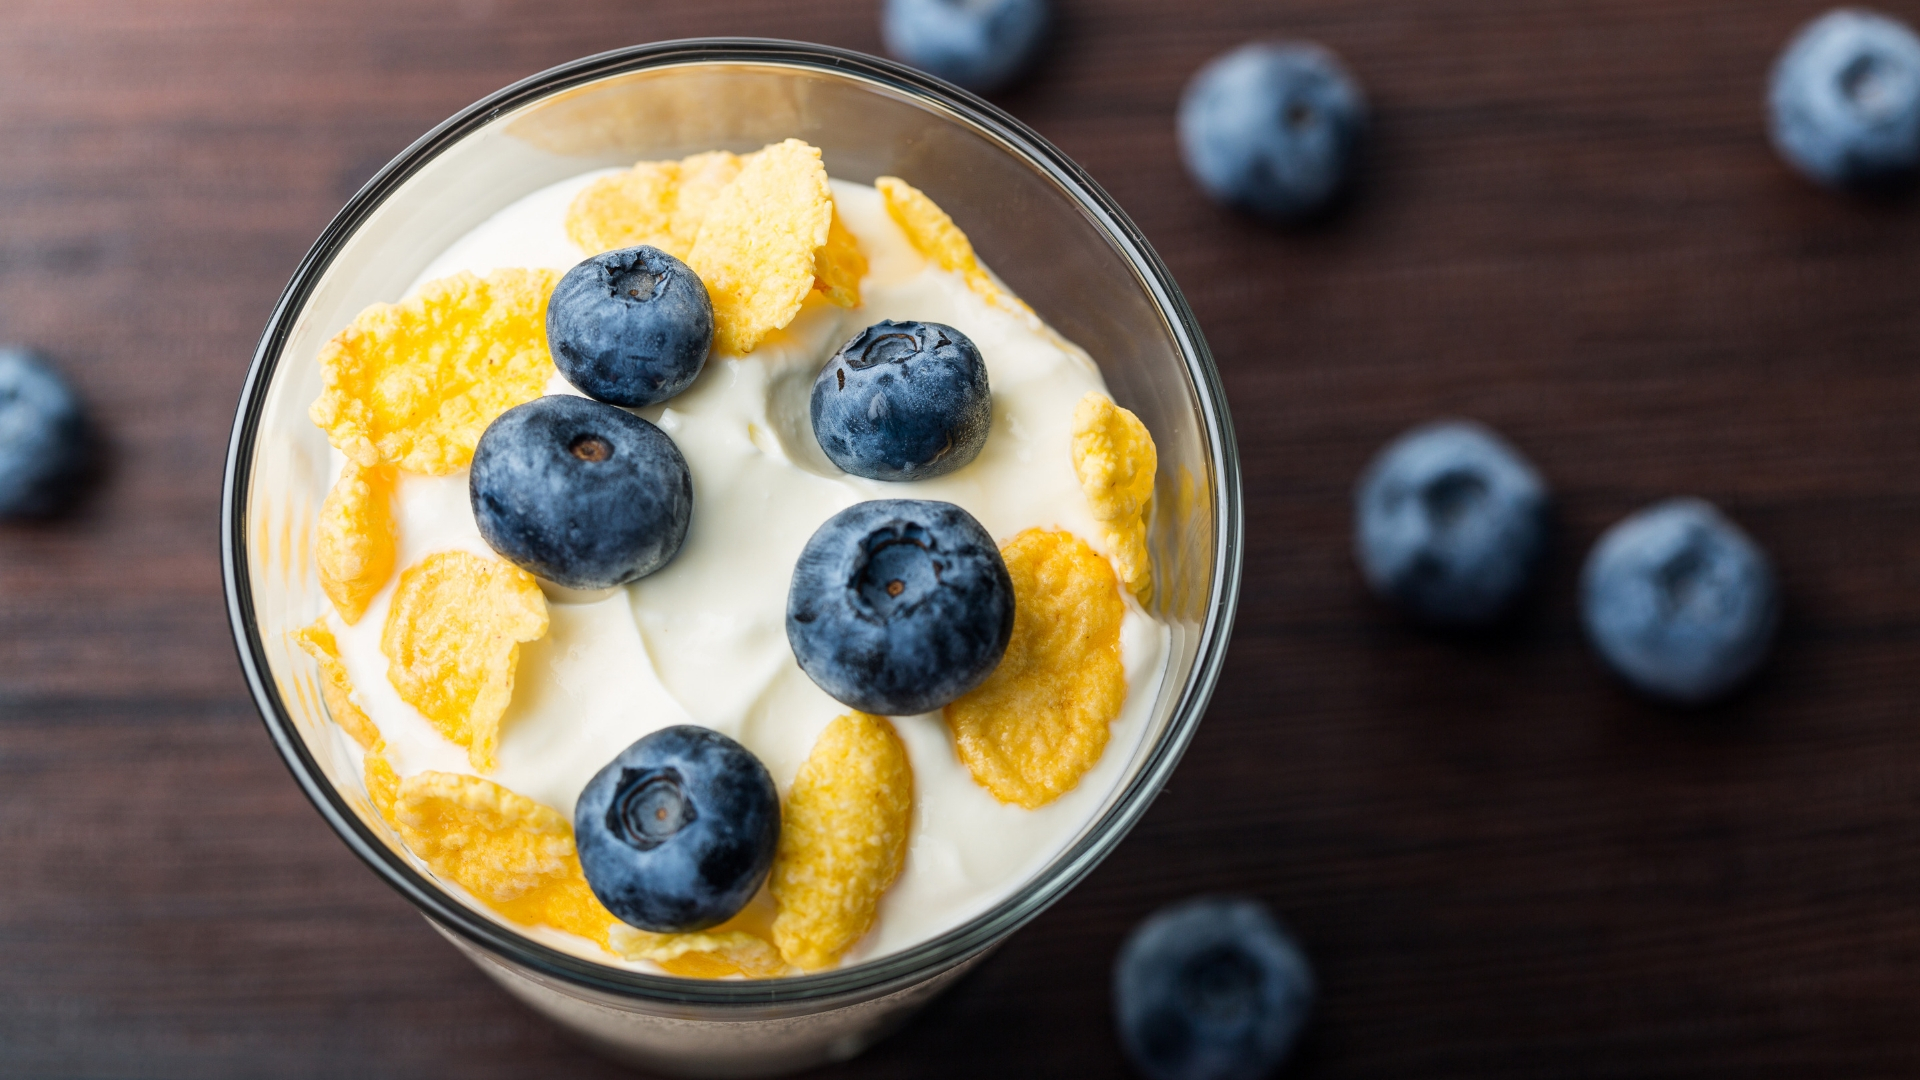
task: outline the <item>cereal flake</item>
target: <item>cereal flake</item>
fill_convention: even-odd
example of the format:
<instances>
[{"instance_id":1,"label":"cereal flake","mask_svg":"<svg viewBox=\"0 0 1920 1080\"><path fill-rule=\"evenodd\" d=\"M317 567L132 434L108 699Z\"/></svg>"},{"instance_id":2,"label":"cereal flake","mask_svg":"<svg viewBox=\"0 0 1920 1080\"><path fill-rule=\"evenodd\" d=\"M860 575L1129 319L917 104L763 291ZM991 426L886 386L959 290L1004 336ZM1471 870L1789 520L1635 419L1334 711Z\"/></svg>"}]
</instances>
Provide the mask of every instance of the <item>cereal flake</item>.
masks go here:
<instances>
[{"instance_id":1,"label":"cereal flake","mask_svg":"<svg viewBox=\"0 0 1920 1080\"><path fill-rule=\"evenodd\" d=\"M403 700L421 712L449 741L466 748L474 769L492 770L500 720L511 698L520 643L537 640L549 629L546 601L534 577L511 564L459 550L434 553L402 572L382 633L381 649L389 661L388 678Z\"/></svg>"},{"instance_id":2,"label":"cereal flake","mask_svg":"<svg viewBox=\"0 0 1920 1080\"><path fill-rule=\"evenodd\" d=\"M831 218L827 242L816 252L814 289L820 292L828 302L843 308L857 308L861 301L860 284L868 269L868 264L851 232L847 230L836 209Z\"/></svg>"},{"instance_id":3,"label":"cereal flake","mask_svg":"<svg viewBox=\"0 0 1920 1080\"><path fill-rule=\"evenodd\" d=\"M786 802L769 888L779 908L773 924L773 940L787 960L808 971L826 967L873 926L880 898L902 870L906 856L913 797L913 774L903 745L889 720L857 712L839 717L828 726L797 773Z\"/></svg>"},{"instance_id":4,"label":"cereal flake","mask_svg":"<svg viewBox=\"0 0 1920 1080\"><path fill-rule=\"evenodd\" d=\"M996 670L978 687L950 704L943 710L959 755L977 781L1001 801L1032 809L1045 805L1072 788L1101 757L1128 690L1119 647L1125 607L1112 566L1083 541L1068 532L1029 529L1001 549L1015 592L1015 627L1007 650Z\"/></svg>"},{"instance_id":5,"label":"cereal flake","mask_svg":"<svg viewBox=\"0 0 1920 1080\"><path fill-rule=\"evenodd\" d=\"M1096 518L1100 522L1117 571L1124 585L1145 605L1152 596L1152 575L1146 540L1147 526L1158 456L1151 435L1135 414L1116 405L1105 393L1089 392L1078 404L1074 413L1072 450L1075 472Z\"/></svg>"},{"instance_id":6,"label":"cereal flake","mask_svg":"<svg viewBox=\"0 0 1920 1080\"><path fill-rule=\"evenodd\" d=\"M731 153L719 151L694 155L679 161L640 162L628 170L594 181L577 196L569 207L566 223L569 238L589 255L640 245L653 246L684 261L691 251L707 209L716 195L740 174L743 158Z\"/></svg>"},{"instance_id":7,"label":"cereal flake","mask_svg":"<svg viewBox=\"0 0 1920 1080\"><path fill-rule=\"evenodd\" d=\"M714 306L715 349L736 354L749 353L769 332L790 324L814 286L817 252L828 243L834 204L819 150L794 138L748 156L736 180L721 190L710 205L686 261L706 285Z\"/></svg>"},{"instance_id":8,"label":"cereal flake","mask_svg":"<svg viewBox=\"0 0 1920 1080\"><path fill-rule=\"evenodd\" d=\"M500 412L540 396L555 370L547 346L544 318L547 300L559 275L547 270L502 269L481 278L465 273L427 283L416 296L397 304L372 304L319 351L325 389L309 410L312 420L327 432L332 444L364 467L390 463L413 472L440 476L467 466L480 435Z\"/></svg>"},{"instance_id":9,"label":"cereal flake","mask_svg":"<svg viewBox=\"0 0 1920 1080\"><path fill-rule=\"evenodd\" d=\"M896 177L884 176L875 181L890 216L901 227L916 250L940 268L960 274L971 291L990 305L1019 317L1031 327L1042 330L1039 318L1028 305L1010 292L980 262L968 237L937 204L921 191Z\"/></svg>"},{"instance_id":10,"label":"cereal flake","mask_svg":"<svg viewBox=\"0 0 1920 1080\"><path fill-rule=\"evenodd\" d=\"M387 756L387 747L383 739L365 753L363 766L364 780L370 803L381 818L391 827L398 829L395 807L400 781L396 771Z\"/></svg>"},{"instance_id":11,"label":"cereal flake","mask_svg":"<svg viewBox=\"0 0 1920 1080\"><path fill-rule=\"evenodd\" d=\"M351 699L352 687L349 675L341 659L336 638L326 619L322 617L296 633L296 642L315 659L318 668L321 697L328 711L336 723L363 748L369 748L381 741L380 733L366 713Z\"/></svg>"},{"instance_id":12,"label":"cereal flake","mask_svg":"<svg viewBox=\"0 0 1920 1080\"><path fill-rule=\"evenodd\" d=\"M392 508L393 470L385 466L364 466L349 458L340 476L324 500L319 520L316 560L320 585L348 626L358 623L370 602L392 574L395 559L396 531Z\"/></svg>"},{"instance_id":13,"label":"cereal flake","mask_svg":"<svg viewBox=\"0 0 1920 1080\"><path fill-rule=\"evenodd\" d=\"M608 948L629 960L646 960L654 962L671 974L697 978L718 978L737 974L753 978L769 978L787 974L789 966L772 944L749 932L722 927L706 932L668 934L654 933L616 922L609 935Z\"/></svg>"}]
</instances>

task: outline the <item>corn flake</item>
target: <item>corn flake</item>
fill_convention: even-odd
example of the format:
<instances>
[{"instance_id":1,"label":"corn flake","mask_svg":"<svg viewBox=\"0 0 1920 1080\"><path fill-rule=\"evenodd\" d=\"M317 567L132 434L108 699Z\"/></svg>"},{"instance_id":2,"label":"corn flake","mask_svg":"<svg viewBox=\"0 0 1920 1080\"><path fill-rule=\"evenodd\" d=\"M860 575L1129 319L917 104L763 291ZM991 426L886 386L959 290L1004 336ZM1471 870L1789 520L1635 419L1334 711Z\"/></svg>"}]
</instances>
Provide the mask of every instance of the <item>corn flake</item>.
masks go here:
<instances>
[{"instance_id":1,"label":"corn flake","mask_svg":"<svg viewBox=\"0 0 1920 1080\"><path fill-rule=\"evenodd\" d=\"M369 749L365 755L363 764L364 780L370 803L381 818L391 827L398 828L395 809L400 781L396 772L386 754L386 744L382 740Z\"/></svg>"},{"instance_id":2,"label":"corn flake","mask_svg":"<svg viewBox=\"0 0 1920 1080\"><path fill-rule=\"evenodd\" d=\"M1145 605L1152 595L1151 568L1146 540L1147 524L1157 466L1156 448L1149 432L1134 413L1118 406L1105 394L1090 392L1079 402L1074 413L1072 450L1075 471L1095 516L1101 525L1121 582Z\"/></svg>"},{"instance_id":3,"label":"corn flake","mask_svg":"<svg viewBox=\"0 0 1920 1080\"><path fill-rule=\"evenodd\" d=\"M382 633L381 649L389 661L388 678L403 700L421 712L450 741L467 749L472 767L484 771L493 768L500 720L512 696L520 643L539 639L549 629L546 601L534 577L511 564L458 550L434 553L402 572Z\"/></svg>"},{"instance_id":4,"label":"corn flake","mask_svg":"<svg viewBox=\"0 0 1920 1080\"><path fill-rule=\"evenodd\" d=\"M715 348L740 355L751 351L767 333L790 324L814 286L817 252L828 243L834 204L819 149L792 138L747 157L737 178L718 193L709 207L686 261L706 285L714 306Z\"/></svg>"},{"instance_id":5,"label":"corn flake","mask_svg":"<svg viewBox=\"0 0 1920 1080\"><path fill-rule=\"evenodd\" d=\"M334 721L363 748L370 748L382 740L379 731L364 711L351 700L352 689L350 677L341 659L336 638L324 616L295 634L296 642L316 660L318 669L321 697Z\"/></svg>"},{"instance_id":6,"label":"corn flake","mask_svg":"<svg viewBox=\"0 0 1920 1080\"><path fill-rule=\"evenodd\" d=\"M836 209L831 218L827 243L816 252L814 289L822 293L826 301L843 308L857 308L861 303L860 284L868 269L868 264L851 232L847 230Z\"/></svg>"},{"instance_id":7,"label":"corn flake","mask_svg":"<svg viewBox=\"0 0 1920 1080\"><path fill-rule=\"evenodd\" d=\"M1128 690L1120 654L1120 630L1125 608L1112 567L1083 541L1067 532L1029 529L1001 549L1015 592L1015 624L1009 647L997 668L979 687L946 706L944 713L959 755L977 781L1001 801L1032 809L1045 805L1072 788L1099 759L1107 743L1110 723L1118 716Z\"/></svg>"},{"instance_id":8,"label":"corn flake","mask_svg":"<svg viewBox=\"0 0 1920 1080\"><path fill-rule=\"evenodd\" d=\"M971 291L990 305L1020 317L1032 328L1044 329L1038 317L1028 305L1010 292L981 264L968 237L937 204L921 191L896 177L884 176L875 181L890 216L901 227L916 250L940 268L960 274Z\"/></svg>"},{"instance_id":9,"label":"corn flake","mask_svg":"<svg viewBox=\"0 0 1920 1080\"><path fill-rule=\"evenodd\" d=\"M336 483L325 498L319 520L316 560L321 587L348 626L356 624L369 604L391 575L395 560L396 532L392 509L393 471L385 466L366 467L349 458Z\"/></svg>"},{"instance_id":10,"label":"corn flake","mask_svg":"<svg viewBox=\"0 0 1920 1080\"><path fill-rule=\"evenodd\" d=\"M480 434L502 411L540 396L554 371L544 331L546 302L559 275L547 270L502 269L481 278L465 273L427 283L415 296L399 304L373 304L321 349L319 356L325 382L322 394L310 408L311 419L328 433L331 444L365 467L391 463L413 472L443 476L467 465Z\"/></svg>"},{"instance_id":11,"label":"corn flake","mask_svg":"<svg viewBox=\"0 0 1920 1080\"><path fill-rule=\"evenodd\" d=\"M401 840L438 875L457 883L492 909L514 922L545 925L605 944L616 920L593 895L579 866L571 824L557 811L484 778L428 770L400 782L393 810Z\"/></svg>"},{"instance_id":12,"label":"corn flake","mask_svg":"<svg viewBox=\"0 0 1920 1080\"><path fill-rule=\"evenodd\" d=\"M722 151L694 155L680 161L640 162L628 170L594 181L578 195L568 209L566 228L572 241L589 255L640 245L653 246L684 261L690 252L708 208L716 195L740 174L742 157Z\"/></svg>"},{"instance_id":13,"label":"corn flake","mask_svg":"<svg viewBox=\"0 0 1920 1080\"><path fill-rule=\"evenodd\" d=\"M609 936L608 946L616 953L630 960L647 960L658 964L670 974L696 978L718 978L741 974L751 978L769 978L786 974L789 966L772 944L760 937L744 931L721 928L706 932L667 934L655 933L616 923Z\"/></svg>"},{"instance_id":14,"label":"corn flake","mask_svg":"<svg viewBox=\"0 0 1920 1080\"><path fill-rule=\"evenodd\" d=\"M857 712L839 717L826 728L796 775L785 806L770 888L779 909L772 927L774 941L788 961L808 971L826 967L873 926L880 898L904 867L913 799L913 776L904 747L888 719Z\"/></svg>"}]
</instances>

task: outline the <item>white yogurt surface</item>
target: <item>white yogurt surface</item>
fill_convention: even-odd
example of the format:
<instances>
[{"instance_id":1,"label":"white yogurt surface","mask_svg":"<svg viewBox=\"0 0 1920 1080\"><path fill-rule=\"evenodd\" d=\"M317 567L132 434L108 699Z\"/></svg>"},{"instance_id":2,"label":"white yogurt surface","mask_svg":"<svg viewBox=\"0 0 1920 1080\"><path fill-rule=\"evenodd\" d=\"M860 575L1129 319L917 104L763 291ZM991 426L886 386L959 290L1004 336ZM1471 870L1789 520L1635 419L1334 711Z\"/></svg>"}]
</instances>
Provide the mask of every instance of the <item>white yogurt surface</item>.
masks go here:
<instances>
[{"instance_id":1,"label":"white yogurt surface","mask_svg":"<svg viewBox=\"0 0 1920 1080\"><path fill-rule=\"evenodd\" d=\"M792 324L743 357L714 353L693 388L666 403L637 411L672 436L691 468L695 506L687 542L668 567L634 584L590 596L549 587L551 629L544 639L522 646L512 702L503 719L497 767L488 778L572 816L576 796L592 775L635 740L657 729L691 721L740 740L766 764L783 796L825 725L849 710L816 687L794 662L783 625L790 573L805 542L825 519L855 502L878 498L938 499L964 506L1002 544L1029 527L1068 529L1104 553L1105 546L1071 466L1071 417L1080 398L1106 386L1092 361L977 298L957 275L929 264L909 243L872 187L833 181L837 209L869 261L860 308L848 312L813 297ZM1070 842L1092 819L1139 745L1165 669L1169 631L1130 601L1121 641L1130 692L1103 757L1074 790L1037 811L1002 804L971 778L938 714L893 719L911 759L915 786L913 830L904 872L884 897L877 926L842 959L849 964L908 947L956 928L1010 894ZM807 405L814 377L832 352L861 329L881 319L915 319L956 325L981 348L993 396L992 431L980 455L966 467L934 480L890 484L844 475L827 460L812 436ZM329 614L358 701L381 730L401 777L427 770L473 773L464 750L447 741L392 689L379 643L398 572L354 627ZM505 267L570 268L584 257L564 233L565 212L575 194L607 169L553 184L505 208L436 258L413 286L464 270L480 275ZM440 478L403 474L396 495L400 569L436 551L459 549L493 557L474 524L465 471ZM638 968L581 939L544 930L540 938L603 961ZM577 392L556 374L548 393Z\"/></svg>"}]
</instances>

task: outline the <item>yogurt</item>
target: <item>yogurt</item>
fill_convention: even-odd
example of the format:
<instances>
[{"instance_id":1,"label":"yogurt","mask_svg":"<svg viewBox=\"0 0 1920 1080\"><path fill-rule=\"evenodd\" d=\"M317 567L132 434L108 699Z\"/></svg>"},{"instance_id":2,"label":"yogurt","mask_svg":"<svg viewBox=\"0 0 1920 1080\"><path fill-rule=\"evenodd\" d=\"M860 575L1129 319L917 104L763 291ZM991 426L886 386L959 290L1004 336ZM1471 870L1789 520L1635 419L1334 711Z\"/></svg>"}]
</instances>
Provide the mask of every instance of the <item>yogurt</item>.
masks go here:
<instances>
[{"instance_id":1,"label":"yogurt","mask_svg":"<svg viewBox=\"0 0 1920 1080\"><path fill-rule=\"evenodd\" d=\"M743 357L716 351L688 392L638 412L673 438L691 470L695 504L687 541L667 567L635 583L593 594L547 586L551 630L521 649L513 698L501 722L497 768L486 777L570 816L585 783L620 751L651 731L688 722L738 739L764 762L783 795L825 726L849 710L815 686L794 661L783 627L789 580L802 546L823 521L855 502L880 498L942 499L967 509L1000 543L1031 527L1066 529L1108 554L1071 463L1071 426L1075 405L1090 391L1106 392L1099 370L1084 352L977 297L958 274L933 266L912 246L871 186L832 181L837 211L869 262L858 309L845 310L811 297L793 322ZM1089 824L1138 748L1165 673L1170 631L1129 599L1120 642L1129 691L1102 758L1072 791L1034 811L1002 803L976 782L957 756L940 714L893 718L913 766L915 799L906 867L882 900L877 924L840 961L848 965L906 948L956 928L1000 902L1046 865ZM946 477L887 484L840 473L813 439L807 408L813 380L829 356L860 329L883 319L934 321L957 327L979 345L994 396L991 434L977 459ZM381 730L392 766L402 778L427 770L473 774L465 750L445 740L390 684L379 640L398 577L394 575L353 627L328 614L358 703ZM412 287L466 270L478 275L509 267L569 269L584 257L564 231L568 205L603 169L556 183L507 206L435 258ZM495 558L473 522L465 470L439 478L402 473L395 494L399 568L454 548ZM608 964L656 971L649 962L623 960L581 937L520 927L547 943ZM578 393L556 373L547 393Z\"/></svg>"}]
</instances>

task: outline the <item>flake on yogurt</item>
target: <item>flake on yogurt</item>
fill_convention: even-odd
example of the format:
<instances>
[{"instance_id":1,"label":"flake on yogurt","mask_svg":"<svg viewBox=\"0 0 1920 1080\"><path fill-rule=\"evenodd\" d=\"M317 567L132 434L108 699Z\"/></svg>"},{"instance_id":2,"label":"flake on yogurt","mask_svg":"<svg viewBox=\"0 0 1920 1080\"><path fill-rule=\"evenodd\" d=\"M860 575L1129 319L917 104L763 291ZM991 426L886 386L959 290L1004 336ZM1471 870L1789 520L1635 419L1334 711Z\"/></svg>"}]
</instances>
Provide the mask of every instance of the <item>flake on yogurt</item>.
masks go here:
<instances>
[{"instance_id":1,"label":"flake on yogurt","mask_svg":"<svg viewBox=\"0 0 1920 1080\"><path fill-rule=\"evenodd\" d=\"M991 306L1018 316L1031 328L1052 335L1030 306L1009 291L978 259L971 241L946 212L923 192L897 177L883 176L875 181L890 217L900 226L915 249L940 268L961 275L969 289Z\"/></svg>"},{"instance_id":2,"label":"flake on yogurt","mask_svg":"<svg viewBox=\"0 0 1920 1080\"><path fill-rule=\"evenodd\" d=\"M466 749L472 767L483 772L494 768L500 720L512 696L520 644L544 637L549 625L546 601L534 576L508 563L458 550L433 553L401 573L379 644L389 663L388 678L403 700L416 709L448 740Z\"/></svg>"},{"instance_id":3,"label":"flake on yogurt","mask_svg":"<svg viewBox=\"0 0 1920 1080\"><path fill-rule=\"evenodd\" d=\"M321 587L348 626L358 623L370 602L391 576L395 563L396 531L392 507L394 475L390 466L365 466L350 458L323 503L319 519L316 561Z\"/></svg>"},{"instance_id":4,"label":"flake on yogurt","mask_svg":"<svg viewBox=\"0 0 1920 1080\"><path fill-rule=\"evenodd\" d=\"M548 270L501 269L481 278L467 272L429 282L414 296L398 304L377 303L367 308L319 351L324 387L308 413L334 446L364 467L388 463L418 474L445 475L467 466L481 433L502 411L540 396L555 370L548 350L545 327L546 302L559 276Z\"/></svg>"},{"instance_id":5,"label":"flake on yogurt","mask_svg":"<svg viewBox=\"0 0 1920 1080\"><path fill-rule=\"evenodd\" d=\"M429 770L407 778L399 784L393 812L403 843L438 875L456 883L503 916L515 922L549 926L605 945L617 921L593 895L578 862L571 823L559 812L484 778Z\"/></svg>"},{"instance_id":6,"label":"flake on yogurt","mask_svg":"<svg viewBox=\"0 0 1920 1080\"><path fill-rule=\"evenodd\" d=\"M714 306L714 348L740 356L751 351L767 333L790 324L815 286L816 252L828 244L833 210L832 197L820 150L797 139L789 139L747 156L736 179L721 190L710 205L686 261L706 285Z\"/></svg>"},{"instance_id":7,"label":"flake on yogurt","mask_svg":"<svg viewBox=\"0 0 1920 1080\"><path fill-rule=\"evenodd\" d=\"M363 710L351 700L352 690L351 679L341 658L336 638L324 615L312 624L295 633L295 641L316 660L321 698L334 721L364 749L370 749L382 740L376 726Z\"/></svg>"},{"instance_id":8,"label":"flake on yogurt","mask_svg":"<svg viewBox=\"0 0 1920 1080\"><path fill-rule=\"evenodd\" d=\"M596 180L580 192L569 206L565 224L569 238L589 256L622 248L644 245L655 247L684 261L690 253L708 208L716 196L741 173L743 158L728 151L715 151L690 156L679 161L643 161L624 171Z\"/></svg>"},{"instance_id":9,"label":"flake on yogurt","mask_svg":"<svg viewBox=\"0 0 1920 1080\"><path fill-rule=\"evenodd\" d=\"M844 308L855 308L861 304L860 283L868 269L868 262L859 249L857 240L845 226L836 208L831 218L827 242L816 252L814 289L820 292L828 302Z\"/></svg>"},{"instance_id":10,"label":"flake on yogurt","mask_svg":"<svg viewBox=\"0 0 1920 1080\"><path fill-rule=\"evenodd\" d=\"M1144 606L1152 596L1152 578L1146 536L1158 456L1151 435L1135 414L1116 405L1107 395L1090 391L1077 405L1073 418L1072 452L1075 472L1096 519L1100 522L1119 578Z\"/></svg>"},{"instance_id":11,"label":"flake on yogurt","mask_svg":"<svg viewBox=\"0 0 1920 1080\"><path fill-rule=\"evenodd\" d=\"M1073 788L1101 757L1128 691L1120 649L1120 629L1127 610L1112 566L1084 541L1068 532L1028 529L1001 548L1015 592L1015 625L1006 653L995 671L978 687L948 705L943 712L959 756L977 782L1003 802L1031 809L1046 805Z\"/></svg>"},{"instance_id":12,"label":"flake on yogurt","mask_svg":"<svg viewBox=\"0 0 1920 1080\"><path fill-rule=\"evenodd\" d=\"M735 975L757 978L778 977L789 973L789 965L771 943L747 931L719 929L705 932L668 934L655 933L616 923L608 935L607 947L626 959L652 961L671 974L699 978L720 978Z\"/></svg>"},{"instance_id":13,"label":"flake on yogurt","mask_svg":"<svg viewBox=\"0 0 1920 1080\"><path fill-rule=\"evenodd\" d=\"M830 723L797 773L783 809L781 831L769 885L778 909L772 926L774 941L788 961L807 971L828 967L873 926L880 897L904 868L913 803L913 774L903 745L889 720L855 711Z\"/></svg>"},{"instance_id":14,"label":"flake on yogurt","mask_svg":"<svg viewBox=\"0 0 1920 1080\"><path fill-rule=\"evenodd\" d=\"M387 744L382 740L366 751L363 764L363 774L369 802L378 815L389 827L398 828L395 809L400 781L396 771L387 755Z\"/></svg>"}]
</instances>

